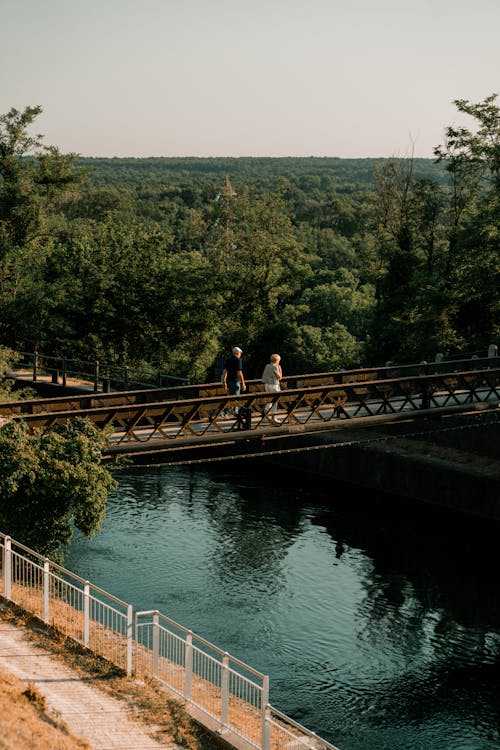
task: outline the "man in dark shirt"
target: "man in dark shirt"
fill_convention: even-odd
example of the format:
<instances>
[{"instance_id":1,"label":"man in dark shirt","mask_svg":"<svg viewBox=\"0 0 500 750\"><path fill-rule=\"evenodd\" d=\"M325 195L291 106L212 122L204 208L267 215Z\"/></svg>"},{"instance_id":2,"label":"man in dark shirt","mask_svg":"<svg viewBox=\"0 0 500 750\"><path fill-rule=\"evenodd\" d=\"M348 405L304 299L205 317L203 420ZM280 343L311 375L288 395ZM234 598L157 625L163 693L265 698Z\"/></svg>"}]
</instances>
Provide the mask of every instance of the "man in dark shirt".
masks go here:
<instances>
[{"instance_id":1,"label":"man in dark shirt","mask_svg":"<svg viewBox=\"0 0 500 750\"><path fill-rule=\"evenodd\" d=\"M225 361L222 379L222 384L225 390L231 395L238 395L246 389L242 365L242 350L238 347L233 347L232 352L232 356Z\"/></svg>"}]
</instances>

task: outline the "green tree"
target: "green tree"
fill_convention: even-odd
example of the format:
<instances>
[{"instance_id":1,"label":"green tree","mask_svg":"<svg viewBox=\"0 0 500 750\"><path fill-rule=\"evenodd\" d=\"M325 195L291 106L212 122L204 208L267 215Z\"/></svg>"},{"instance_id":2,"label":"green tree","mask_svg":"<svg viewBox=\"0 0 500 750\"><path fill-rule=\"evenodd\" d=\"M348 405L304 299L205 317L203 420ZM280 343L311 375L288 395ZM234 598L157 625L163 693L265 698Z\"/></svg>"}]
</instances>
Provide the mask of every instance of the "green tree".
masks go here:
<instances>
[{"instance_id":1,"label":"green tree","mask_svg":"<svg viewBox=\"0 0 500 750\"><path fill-rule=\"evenodd\" d=\"M33 241L42 239L43 233L47 228L50 212L62 191L80 179L80 172L75 165L75 155L62 155L57 148L52 146L42 146L42 135L30 136L27 131L42 110L39 106L26 108L21 112L13 108L7 114L0 116L0 257L2 260L10 250L22 247Z\"/></svg>"},{"instance_id":2,"label":"green tree","mask_svg":"<svg viewBox=\"0 0 500 750\"><path fill-rule=\"evenodd\" d=\"M452 324L448 296L442 292L446 270L448 242L446 234L446 188L428 179L414 179L414 159L404 160L391 160L377 170L376 187L372 208L372 228L378 259L376 274L376 304L370 339L369 358L373 361L402 360L426 358L434 352L458 348L460 342Z\"/></svg>"},{"instance_id":3,"label":"green tree","mask_svg":"<svg viewBox=\"0 0 500 750\"><path fill-rule=\"evenodd\" d=\"M283 344L280 348L284 365L286 372L295 373L304 373L339 370L359 366L363 353L363 343L357 340L347 329L344 325L338 322L333 322L327 326L314 326L307 323L300 323L292 319L293 312L289 311L288 320L280 324L280 331Z\"/></svg>"},{"instance_id":4,"label":"green tree","mask_svg":"<svg viewBox=\"0 0 500 750\"><path fill-rule=\"evenodd\" d=\"M101 453L107 442L107 434L96 429L89 421L78 418L42 434L30 432L24 422L9 422L0 428L0 526L2 530L38 552L58 561L62 561L75 527L87 536L93 536L99 529L105 516L108 495L118 484L101 461Z\"/></svg>"},{"instance_id":5,"label":"green tree","mask_svg":"<svg viewBox=\"0 0 500 750\"><path fill-rule=\"evenodd\" d=\"M464 340L482 347L498 336L500 328L500 108L496 102L497 94L492 94L482 102L475 104L463 99L454 102L459 112L473 118L476 128L448 127L445 134L445 144L434 149L437 160L444 164L450 178L450 200L448 214L448 237L449 241L444 290L449 297L456 327Z\"/></svg>"},{"instance_id":6,"label":"green tree","mask_svg":"<svg viewBox=\"0 0 500 750\"><path fill-rule=\"evenodd\" d=\"M256 340L263 325L275 319L286 303L300 287L302 276L308 272L308 258L302 253L292 224L286 213L280 193L270 193L254 196L246 188L239 194L232 193L229 185L216 203L207 222L210 226L206 242L206 252L223 299L223 317L222 321L223 343L227 350L235 341L252 342Z\"/></svg>"},{"instance_id":7,"label":"green tree","mask_svg":"<svg viewBox=\"0 0 500 750\"><path fill-rule=\"evenodd\" d=\"M57 148L42 145L42 135L30 136L28 131L41 111L41 107L35 106L19 111L14 108L0 118L0 336L5 343L15 344L17 323L22 323L23 304L17 309L16 302L18 296L26 286L27 279L35 278L64 220L60 212L60 205L64 195L80 180L81 170L75 166L75 156L61 154Z\"/></svg>"},{"instance_id":8,"label":"green tree","mask_svg":"<svg viewBox=\"0 0 500 750\"><path fill-rule=\"evenodd\" d=\"M359 339L363 339L366 330L370 324L374 303L374 286L369 284L361 284L356 274L344 268L340 268L336 273L331 272L317 274L318 282L315 286L307 288L300 298L300 304L308 307L307 319L311 324L322 327L329 326L336 322L341 323L353 335Z\"/></svg>"},{"instance_id":9,"label":"green tree","mask_svg":"<svg viewBox=\"0 0 500 750\"><path fill-rule=\"evenodd\" d=\"M209 261L205 255L197 251L180 251L168 255L158 282L156 297L157 356L163 368L170 373L189 377L193 381L202 382L206 377L220 348L220 335L223 322L223 297L218 287L217 281Z\"/></svg>"}]
</instances>

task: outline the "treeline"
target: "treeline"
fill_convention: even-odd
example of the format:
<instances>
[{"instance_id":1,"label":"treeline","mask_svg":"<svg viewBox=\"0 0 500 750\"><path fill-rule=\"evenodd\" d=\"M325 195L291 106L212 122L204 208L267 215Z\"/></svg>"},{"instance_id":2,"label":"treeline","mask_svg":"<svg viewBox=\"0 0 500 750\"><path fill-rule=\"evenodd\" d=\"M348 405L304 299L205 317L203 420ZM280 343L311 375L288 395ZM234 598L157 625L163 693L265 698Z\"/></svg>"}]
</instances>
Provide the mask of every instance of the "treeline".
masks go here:
<instances>
[{"instance_id":1,"label":"treeline","mask_svg":"<svg viewBox=\"0 0 500 750\"><path fill-rule=\"evenodd\" d=\"M213 378L215 359L236 344L243 347L247 376L259 374L271 351L280 351L286 371L303 372L431 357L435 352L454 353L487 347L499 334L500 116L494 95L477 105L461 99L455 103L459 111L470 116L471 128L447 128L444 144L436 147L436 160L429 159L223 158L82 159L42 145L41 138L28 135L41 107L12 110L0 118L0 344L19 349L161 369L199 381Z\"/></svg>"},{"instance_id":2,"label":"treeline","mask_svg":"<svg viewBox=\"0 0 500 750\"><path fill-rule=\"evenodd\" d=\"M384 166L387 160L380 158L364 158L354 159L330 157L208 157L100 158L79 157L77 163L89 169L94 183L107 184L135 185L140 182L182 185L194 181L196 188L212 189L221 186L228 174L236 187L248 186L268 190L276 189L281 179L285 176L303 189L318 188L325 190L334 189L344 193L361 185L373 185L375 171ZM413 159L416 177L431 179L443 183L446 179L444 169L432 159Z\"/></svg>"}]
</instances>

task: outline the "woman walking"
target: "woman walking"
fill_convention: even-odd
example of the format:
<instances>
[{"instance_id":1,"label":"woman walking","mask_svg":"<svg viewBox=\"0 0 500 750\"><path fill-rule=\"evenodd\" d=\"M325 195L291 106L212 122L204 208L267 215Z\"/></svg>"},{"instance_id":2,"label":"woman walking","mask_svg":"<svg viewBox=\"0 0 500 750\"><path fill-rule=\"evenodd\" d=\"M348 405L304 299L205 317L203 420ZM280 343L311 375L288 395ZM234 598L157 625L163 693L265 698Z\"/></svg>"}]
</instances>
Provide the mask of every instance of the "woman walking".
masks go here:
<instances>
[{"instance_id":1,"label":"woman walking","mask_svg":"<svg viewBox=\"0 0 500 750\"><path fill-rule=\"evenodd\" d=\"M281 358L279 354L271 354L270 361L265 367L262 376L262 382L264 383L266 392L279 392L281 389L280 382L282 378L282 369L280 364ZM273 424L280 424L276 417L277 401L271 405L267 405L265 410L268 411L270 408L270 414L273 414L272 418Z\"/></svg>"}]
</instances>

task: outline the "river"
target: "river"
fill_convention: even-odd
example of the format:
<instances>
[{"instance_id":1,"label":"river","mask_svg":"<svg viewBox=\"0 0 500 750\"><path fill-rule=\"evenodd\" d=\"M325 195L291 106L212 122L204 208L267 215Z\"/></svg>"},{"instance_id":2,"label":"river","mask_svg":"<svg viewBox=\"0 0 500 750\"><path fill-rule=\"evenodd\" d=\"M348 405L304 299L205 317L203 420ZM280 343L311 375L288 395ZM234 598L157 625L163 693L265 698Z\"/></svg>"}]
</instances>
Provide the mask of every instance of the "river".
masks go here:
<instances>
[{"instance_id":1,"label":"river","mask_svg":"<svg viewBox=\"0 0 500 750\"><path fill-rule=\"evenodd\" d=\"M168 467L132 468L119 472L120 488L110 496L107 517L100 532L90 541L76 533L65 563L68 568L140 609L157 609L270 677L270 703L343 750L498 750L500 746L500 611L497 530L448 519L400 500L384 499L334 482L313 487L310 477L261 466L254 460L247 470Z\"/></svg>"}]
</instances>

